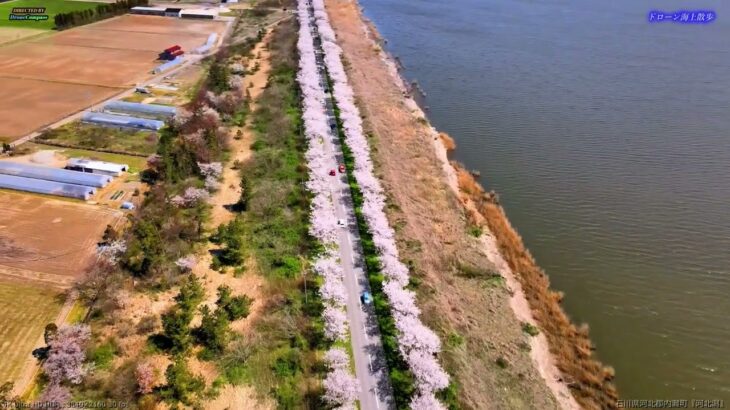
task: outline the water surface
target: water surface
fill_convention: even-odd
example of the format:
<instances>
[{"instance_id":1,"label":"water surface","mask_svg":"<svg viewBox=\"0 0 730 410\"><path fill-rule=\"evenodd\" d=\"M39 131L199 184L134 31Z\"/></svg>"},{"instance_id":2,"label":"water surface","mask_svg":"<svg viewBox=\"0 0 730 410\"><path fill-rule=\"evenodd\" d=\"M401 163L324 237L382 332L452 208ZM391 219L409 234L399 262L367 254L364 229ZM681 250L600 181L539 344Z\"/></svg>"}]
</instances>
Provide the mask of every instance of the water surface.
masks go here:
<instances>
[{"instance_id":1,"label":"water surface","mask_svg":"<svg viewBox=\"0 0 730 410\"><path fill-rule=\"evenodd\" d=\"M570 2L555 0L360 0L366 12L389 42L388 49L404 62L406 78L417 79L427 94L428 113L436 127L450 133L458 143L456 158L481 173L486 188L497 190L510 218L557 289L566 291L565 308L577 322L588 322L601 359L616 368L618 387L623 398L697 398L730 400L730 6L718 1L691 2L631 0ZM646 23L646 12L656 8L670 10L682 8L716 9L718 20L709 26Z\"/></svg>"}]
</instances>

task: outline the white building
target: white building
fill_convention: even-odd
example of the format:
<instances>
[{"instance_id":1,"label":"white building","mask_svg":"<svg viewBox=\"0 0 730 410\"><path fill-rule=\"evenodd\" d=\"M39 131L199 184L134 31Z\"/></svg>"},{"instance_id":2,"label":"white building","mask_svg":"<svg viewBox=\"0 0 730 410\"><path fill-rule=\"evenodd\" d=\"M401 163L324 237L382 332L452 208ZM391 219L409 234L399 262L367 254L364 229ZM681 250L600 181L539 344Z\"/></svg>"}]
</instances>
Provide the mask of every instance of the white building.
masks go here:
<instances>
[{"instance_id":1,"label":"white building","mask_svg":"<svg viewBox=\"0 0 730 410\"><path fill-rule=\"evenodd\" d=\"M127 171L130 167L126 164L120 164L108 162L92 160L81 158L69 158L66 168L79 171L100 174L114 176L118 176L123 172Z\"/></svg>"}]
</instances>

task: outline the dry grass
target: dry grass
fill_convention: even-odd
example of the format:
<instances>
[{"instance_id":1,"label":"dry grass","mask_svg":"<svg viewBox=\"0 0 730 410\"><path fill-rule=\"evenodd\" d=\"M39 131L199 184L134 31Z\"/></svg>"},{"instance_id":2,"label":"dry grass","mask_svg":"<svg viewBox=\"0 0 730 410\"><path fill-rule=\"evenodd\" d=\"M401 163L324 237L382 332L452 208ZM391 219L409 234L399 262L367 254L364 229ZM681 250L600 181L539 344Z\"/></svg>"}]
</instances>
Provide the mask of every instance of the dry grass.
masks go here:
<instances>
[{"instance_id":1,"label":"dry grass","mask_svg":"<svg viewBox=\"0 0 730 410\"><path fill-rule=\"evenodd\" d=\"M589 337L588 326L584 324L578 327L573 324L560 305L562 294L551 290L548 276L539 267L519 235L511 225L504 211L493 194L485 193L483 189L465 169L458 167L459 187L474 203L496 238L501 253L520 281L534 316L548 338L551 352L555 357L557 366L563 374L576 399L581 406L588 409L606 409L615 408L618 397L617 391L612 382L615 373L612 368L603 366L593 355L593 346Z\"/></svg>"},{"instance_id":2,"label":"dry grass","mask_svg":"<svg viewBox=\"0 0 730 410\"><path fill-rule=\"evenodd\" d=\"M62 306L64 297L62 291L52 287L29 283L8 280L0 278L0 334L0 384L9 381L17 381L23 370L24 365L31 359L31 353L44 330L46 324L55 320Z\"/></svg>"},{"instance_id":3,"label":"dry grass","mask_svg":"<svg viewBox=\"0 0 730 410\"><path fill-rule=\"evenodd\" d=\"M443 132L439 132L439 137L442 143L443 144L447 151L451 151L455 150L456 146L455 142L447 133Z\"/></svg>"}]
</instances>

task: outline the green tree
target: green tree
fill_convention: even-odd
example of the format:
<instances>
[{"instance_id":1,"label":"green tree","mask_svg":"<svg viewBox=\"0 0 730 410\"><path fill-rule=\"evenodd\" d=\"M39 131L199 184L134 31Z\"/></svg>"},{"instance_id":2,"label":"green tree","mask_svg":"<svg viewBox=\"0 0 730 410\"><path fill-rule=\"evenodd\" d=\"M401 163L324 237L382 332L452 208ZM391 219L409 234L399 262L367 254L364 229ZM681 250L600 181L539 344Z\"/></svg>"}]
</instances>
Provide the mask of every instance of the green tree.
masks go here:
<instances>
[{"instance_id":1,"label":"green tree","mask_svg":"<svg viewBox=\"0 0 730 410\"><path fill-rule=\"evenodd\" d=\"M206 305L201 308L202 317L201 324L195 331L198 342L202 344L205 348L207 356L217 355L222 353L230 340L229 321L228 316L226 312L219 308L212 312Z\"/></svg>"},{"instance_id":2,"label":"green tree","mask_svg":"<svg viewBox=\"0 0 730 410\"><path fill-rule=\"evenodd\" d=\"M138 219L132 229L132 240L130 240L124 261L127 268L134 273L138 275L145 275L149 273L162 262L164 253L164 246L159 227L156 222L148 219Z\"/></svg>"},{"instance_id":3,"label":"green tree","mask_svg":"<svg viewBox=\"0 0 730 410\"><path fill-rule=\"evenodd\" d=\"M178 295L174 298L180 308L192 314L203 299L205 295L205 292L198 278L194 274L190 274L181 287Z\"/></svg>"},{"instance_id":4,"label":"green tree","mask_svg":"<svg viewBox=\"0 0 730 410\"><path fill-rule=\"evenodd\" d=\"M230 76L230 70L224 58L220 58L213 62L209 70L208 81L210 89L217 94L230 90L230 86L229 82Z\"/></svg>"},{"instance_id":5,"label":"green tree","mask_svg":"<svg viewBox=\"0 0 730 410\"><path fill-rule=\"evenodd\" d=\"M161 389L160 393L162 398L168 401L182 403L186 405L191 405L196 401L198 396L202 393L205 386L203 378L192 374L188 368L184 358L177 358L174 363L168 366L166 373L167 384Z\"/></svg>"},{"instance_id":6,"label":"green tree","mask_svg":"<svg viewBox=\"0 0 730 410\"><path fill-rule=\"evenodd\" d=\"M227 314L228 320L232 321L247 317L249 313L250 303L251 305L251 299L245 295L233 296L230 287L223 285L218 288L218 299L216 303L219 309L223 310Z\"/></svg>"},{"instance_id":7,"label":"green tree","mask_svg":"<svg viewBox=\"0 0 730 410\"><path fill-rule=\"evenodd\" d=\"M192 345L192 338L190 324L194 314L176 306L161 315L164 336L169 340L171 353L176 354L183 354L187 352Z\"/></svg>"}]
</instances>

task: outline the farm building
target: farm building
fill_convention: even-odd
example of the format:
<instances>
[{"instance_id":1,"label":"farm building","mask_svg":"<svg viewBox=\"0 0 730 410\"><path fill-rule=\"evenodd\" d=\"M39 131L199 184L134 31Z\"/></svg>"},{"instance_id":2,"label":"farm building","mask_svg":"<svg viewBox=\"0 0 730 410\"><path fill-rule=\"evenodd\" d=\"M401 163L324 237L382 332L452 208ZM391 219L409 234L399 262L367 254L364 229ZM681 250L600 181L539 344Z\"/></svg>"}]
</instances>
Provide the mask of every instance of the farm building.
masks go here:
<instances>
[{"instance_id":1,"label":"farm building","mask_svg":"<svg viewBox=\"0 0 730 410\"><path fill-rule=\"evenodd\" d=\"M123 172L127 171L129 168L127 164L122 164L78 158L70 158L67 163L66 168L76 171L81 171L85 173L90 173L108 176L118 176Z\"/></svg>"},{"instance_id":2,"label":"farm building","mask_svg":"<svg viewBox=\"0 0 730 410\"><path fill-rule=\"evenodd\" d=\"M158 117L173 117L176 113L176 107L157 104L148 104L120 101L114 101L105 105L102 109L106 112L129 113L135 113Z\"/></svg>"},{"instance_id":3,"label":"farm building","mask_svg":"<svg viewBox=\"0 0 730 410\"><path fill-rule=\"evenodd\" d=\"M159 54L159 59L168 61L173 60L178 57L183 55L185 53L179 45L175 45L170 47L169 47Z\"/></svg>"},{"instance_id":4,"label":"farm building","mask_svg":"<svg viewBox=\"0 0 730 410\"><path fill-rule=\"evenodd\" d=\"M183 57L179 56L174 59L154 68L152 72L154 74L158 74L163 72L167 70L184 62L185 61Z\"/></svg>"},{"instance_id":5,"label":"farm building","mask_svg":"<svg viewBox=\"0 0 730 410\"><path fill-rule=\"evenodd\" d=\"M139 6L131 8L130 13L133 14L145 15L164 16L166 15L166 9L159 7L147 7Z\"/></svg>"},{"instance_id":6,"label":"farm building","mask_svg":"<svg viewBox=\"0 0 730 410\"><path fill-rule=\"evenodd\" d=\"M217 34L215 33L211 33L208 38L205 44L193 50L192 53L197 54L204 54L213 48L217 39Z\"/></svg>"},{"instance_id":7,"label":"farm building","mask_svg":"<svg viewBox=\"0 0 730 410\"><path fill-rule=\"evenodd\" d=\"M87 200L96 192L95 188L89 186L70 184L54 181L50 181L42 179L29 178L11 175L0 174L0 188L43 194L53 195Z\"/></svg>"},{"instance_id":8,"label":"farm building","mask_svg":"<svg viewBox=\"0 0 730 410\"><path fill-rule=\"evenodd\" d=\"M65 183L77 185L84 185L94 187L103 187L112 181L112 177L107 175L100 175L88 174L67 170L47 167L7 161L0 161L0 174L28 178L39 179L61 183Z\"/></svg>"},{"instance_id":9,"label":"farm building","mask_svg":"<svg viewBox=\"0 0 730 410\"><path fill-rule=\"evenodd\" d=\"M82 117L82 121L88 123L105 126L120 127L148 130L158 130L164 127L164 121L120 115L116 115L96 112L86 112Z\"/></svg>"},{"instance_id":10,"label":"farm building","mask_svg":"<svg viewBox=\"0 0 730 410\"><path fill-rule=\"evenodd\" d=\"M183 9L180 13L180 18L201 19L213 19L217 16L218 12L216 10L200 9Z\"/></svg>"},{"instance_id":11,"label":"farm building","mask_svg":"<svg viewBox=\"0 0 730 410\"><path fill-rule=\"evenodd\" d=\"M179 17L181 12L182 8L173 8L169 7L165 9L165 16L170 17Z\"/></svg>"}]
</instances>

